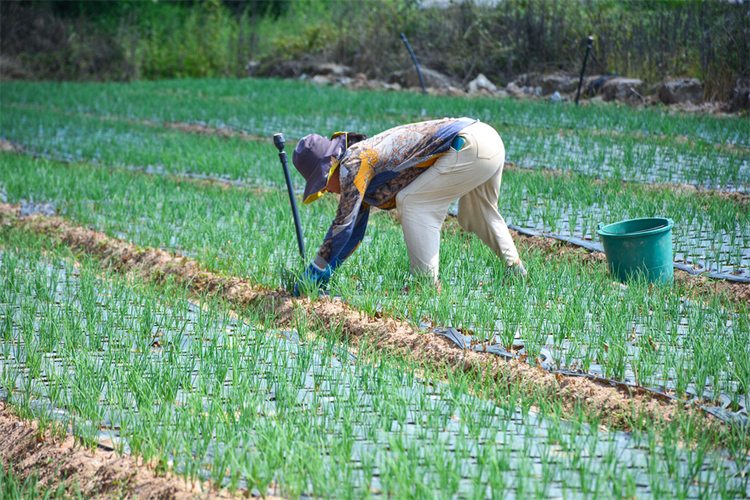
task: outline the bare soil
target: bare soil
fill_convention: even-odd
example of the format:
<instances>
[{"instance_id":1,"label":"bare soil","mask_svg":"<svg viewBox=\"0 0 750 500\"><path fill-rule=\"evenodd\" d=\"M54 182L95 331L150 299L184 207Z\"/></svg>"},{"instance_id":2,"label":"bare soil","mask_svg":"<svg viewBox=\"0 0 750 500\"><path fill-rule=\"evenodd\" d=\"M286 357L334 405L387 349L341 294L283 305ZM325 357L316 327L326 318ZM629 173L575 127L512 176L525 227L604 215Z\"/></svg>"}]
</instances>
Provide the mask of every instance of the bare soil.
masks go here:
<instances>
[{"instance_id":1,"label":"bare soil","mask_svg":"<svg viewBox=\"0 0 750 500\"><path fill-rule=\"evenodd\" d=\"M101 446L92 449L82 446L73 435L67 434L61 439L58 433L40 427L38 422L25 421L12 414L4 403L0 400L0 466L10 469L22 481L36 474L39 489L56 489L62 485L71 497L93 498L109 500L136 499L180 500L187 499L222 499L233 498L228 492L214 490L208 482L189 482L154 464L144 463L129 455L121 455L107 447ZM238 492L245 497L247 492Z\"/></svg>"},{"instance_id":2,"label":"bare soil","mask_svg":"<svg viewBox=\"0 0 750 500\"><path fill-rule=\"evenodd\" d=\"M237 138L254 141L269 141L269 138L253 134L248 134L234 129L223 127L216 128L199 124L179 122L167 122L162 125L169 129L175 129L187 133L209 135L216 135L223 138ZM148 121L147 124L154 125L159 125Z\"/></svg>"},{"instance_id":3,"label":"bare soil","mask_svg":"<svg viewBox=\"0 0 750 500\"><path fill-rule=\"evenodd\" d=\"M0 138L0 151L7 152L17 152L23 150L10 142L4 139Z\"/></svg>"}]
</instances>

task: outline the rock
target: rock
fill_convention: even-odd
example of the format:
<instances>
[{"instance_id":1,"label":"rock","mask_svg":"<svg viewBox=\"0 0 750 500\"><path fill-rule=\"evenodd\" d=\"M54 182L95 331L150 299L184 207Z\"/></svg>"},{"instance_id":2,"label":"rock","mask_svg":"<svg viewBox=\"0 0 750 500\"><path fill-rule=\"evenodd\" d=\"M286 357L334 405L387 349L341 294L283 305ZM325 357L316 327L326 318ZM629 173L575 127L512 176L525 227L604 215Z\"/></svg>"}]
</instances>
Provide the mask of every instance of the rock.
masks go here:
<instances>
[{"instance_id":1,"label":"rock","mask_svg":"<svg viewBox=\"0 0 750 500\"><path fill-rule=\"evenodd\" d=\"M256 74L259 76L288 78L299 78L302 74L310 73L304 69L308 64L304 61L281 61L281 62L265 65L259 68Z\"/></svg>"},{"instance_id":2,"label":"rock","mask_svg":"<svg viewBox=\"0 0 750 500\"><path fill-rule=\"evenodd\" d=\"M642 98L642 92L643 82L638 79L619 77L607 79L601 87L598 93L606 101L630 101Z\"/></svg>"},{"instance_id":3,"label":"rock","mask_svg":"<svg viewBox=\"0 0 750 500\"><path fill-rule=\"evenodd\" d=\"M467 86L467 91L469 95L475 95L479 93L483 90L493 95L498 89L486 76L480 73L477 78L470 82Z\"/></svg>"},{"instance_id":4,"label":"rock","mask_svg":"<svg viewBox=\"0 0 750 500\"><path fill-rule=\"evenodd\" d=\"M750 80L743 81L738 81L736 86L732 91L732 95L729 108L732 112L743 110L750 111Z\"/></svg>"},{"instance_id":5,"label":"rock","mask_svg":"<svg viewBox=\"0 0 750 500\"><path fill-rule=\"evenodd\" d=\"M526 73L518 76L512 83L515 83L519 88L528 87L535 88L533 87L542 86L544 78L540 73Z\"/></svg>"},{"instance_id":6,"label":"rock","mask_svg":"<svg viewBox=\"0 0 750 500\"><path fill-rule=\"evenodd\" d=\"M592 76L584 78L584 81L582 86L585 90L584 95L588 97L597 96L601 89L604 84L611 79L618 78L619 75L608 74L606 75L600 75Z\"/></svg>"},{"instance_id":7,"label":"rock","mask_svg":"<svg viewBox=\"0 0 750 500\"><path fill-rule=\"evenodd\" d=\"M513 81L506 86L506 92L511 96L518 98L524 97L524 93L522 88L518 86L518 84Z\"/></svg>"},{"instance_id":8,"label":"rock","mask_svg":"<svg viewBox=\"0 0 750 500\"><path fill-rule=\"evenodd\" d=\"M313 75L324 75L337 78L346 77L350 77L354 74L352 69L348 66L332 63L313 64L308 72Z\"/></svg>"},{"instance_id":9,"label":"rock","mask_svg":"<svg viewBox=\"0 0 750 500\"><path fill-rule=\"evenodd\" d=\"M444 90L444 96L455 97L460 97L465 95L465 92L460 88L450 85L452 86L447 86L449 87Z\"/></svg>"},{"instance_id":10,"label":"rock","mask_svg":"<svg viewBox=\"0 0 750 500\"><path fill-rule=\"evenodd\" d=\"M541 97L542 93L542 88L540 87L527 86L519 87L515 81L508 84L505 90L508 94L512 96L517 98L528 97Z\"/></svg>"},{"instance_id":11,"label":"rock","mask_svg":"<svg viewBox=\"0 0 750 500\"><path fill-rule=\"evenodd\" d=\"M390 84L386 82L377 79L369 80L364 73L357 73L353 78L345 77L336 78L336 85L342 85L352 90L360 90L364 89L373 90L398 91L402 89L401 85L397 83Z\"/></svg>"},{"instance_id":12,"label":"rock","mask_svg":"<svg viewBox=\"0 0 750 500\"><path fill-rule=\"evenodd\" d=\"M549 100L552 102L561 102L565 100L562 96L558 91L555 91L554 93L550 95Z\"/></svg>"},{"instance_id":13,"label":"rock","mask_svg":"<svg viewBox=\"0 0 750 500\"><path fill-rule=\"evenodd\" d=\"M328 62L319 62L308 56L298 60L282 61L271 64L266 63L265 65L257 64L252 61L246 66L246 71L252 71L253 76L260 76L290 78L297 78L305 74L313 77L317 75L330 76L332 80L344 77L353 77L353 72L350 67Z\"/></svg>"},{"instance_id":14,"label":"rock","mask_svg":"<svg viewBox=\"0 0 750 500\"><path fill-rule=\"evenodd\" d=\"M578 79L574 77L562 74L553 74L543 78L541 83L542 95L546 96L556 93L571 93L577 91Z\"/></svg>"},{"instance_id":15,"label":"rock","mask_svg":"<svg viewBox=\"0 0 750 500\"><path fill-rule=\"evenodd\" d=\"M681 78L679 79L673 79L664 81L658 92L659 98L664 104L686 104L684 103L697 104L703 101L703 87L700 81L695 78Z\"/></svg>"},{"instance_id":16,"label":"rock","mask_svg":"<svg viewBox=\"0 0 750 500\"><path fill-rule=\"evenodd\" d=\"M388 83L397 83L403 87L419 87L421 92L420 80L415 68L411 68L407 70L392 72L388 79ZM436 71L426 68L421 68L422 75L424 80L425 87L432 87L440 89L445 89L455 84L451 78Z\"/></svg>"},{"instance_id":17,"label":"rock","mask_svg":"<svg viewBox=\"0 0 750 500\"><path fill-rule=\"evenodd\" d=\"M249 77L253 76L257 73L261 66L261 63L258 61L249 61L245 67L245 71L247 76Z\"/></svg>"},{"instance_id":18,"label":"rock","mask_svg":"<svg viewBox=\"0 0 750 500\"><path fill-rule=\"evenodd\" d=\"M351 88L351 86L354 81L354 79L349 77L341 77L335 80L334 87L338 87L343 86L349 88Z\"/></svg>"},{"instance_id":19,"label":"rock","mask_svg":"<svg viewBox=\"0 0 750 500\"><path fill-rule=\"evenodd\" d=\"M391 91L400 91L402 86L398 83L394 83L390 84L382 81L378 81L377 83L382 90Z\"/></svg>"},{"instance_id":20,"label":"rock","mask_svg":"<svg viewBox=\"0 0 750 500\"><path fill-rule=\"evenodd\" d=\"M333 79L331 77L324 75L315 75L310 79L311 83L312 83L316 85L330 85L333 83Z\"/></svg>"},{"instance_id":21,"label":"rock","mask_svg":"<svg viewBox=\"0 0 750 500\"><path fill-rule=\"evenodd\" d=\"M359 90L367 87L368 81L367 76L363 73L357 73L354 78L343 84L348 88L354 90Z\"/></svg>"}]
</instances>

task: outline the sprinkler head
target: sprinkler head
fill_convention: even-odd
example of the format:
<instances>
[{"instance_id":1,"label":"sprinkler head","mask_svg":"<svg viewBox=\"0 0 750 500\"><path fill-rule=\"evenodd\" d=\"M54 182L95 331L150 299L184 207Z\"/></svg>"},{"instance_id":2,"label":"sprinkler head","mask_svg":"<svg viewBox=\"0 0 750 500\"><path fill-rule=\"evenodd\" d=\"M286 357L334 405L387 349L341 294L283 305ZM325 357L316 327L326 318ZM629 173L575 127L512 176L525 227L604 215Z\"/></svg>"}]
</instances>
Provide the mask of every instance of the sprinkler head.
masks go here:
<instances>
[{"instance_id":1,"label":"sprinkler head","mask_svg":"<svg viewBox=\"0 0 750 500\"><path fill-rule=\"evenodd\" d=\"M285 140L282 133L277 133L273 135L274 144L281 153L284 149L285 145Z\"/></svg>"},{"instance_id":2,"label":"sprinkler head","mask_svg":"<svg viewBox=\"0 0 750 500\"><path fill-rule=\"evenodd\" d=\"M590 49L593 43L594 39L594 37L593 36L589 36L587 39L587 44Z\"/></svg>"}]
</instances>

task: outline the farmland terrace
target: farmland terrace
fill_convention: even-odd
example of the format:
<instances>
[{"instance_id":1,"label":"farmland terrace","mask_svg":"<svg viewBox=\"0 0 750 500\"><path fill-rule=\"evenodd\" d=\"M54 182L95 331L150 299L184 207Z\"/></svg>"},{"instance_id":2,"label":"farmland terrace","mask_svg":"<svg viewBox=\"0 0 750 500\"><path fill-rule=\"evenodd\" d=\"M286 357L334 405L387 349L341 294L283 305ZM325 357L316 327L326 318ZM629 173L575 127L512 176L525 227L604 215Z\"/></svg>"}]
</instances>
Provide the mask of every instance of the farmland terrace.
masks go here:
<instances>
[{"instance_id":1,"label":"farmland terrace","mask_svg":"<svg viewBox=\"0 0 750 500\"><path fill-rule=\"evenodd\" d=\"M750 130L746 118L667 113L660 109L401 94L317 87L298 81L251 79L141 82L125 84L3 82L0 87L0 391L3 402L0 491L53 496L157 494L179 498L235 495L344 498L746 498L750 493L750 429L747 406L750 396ZM373 135L394 125L446 116L472 116L498 129L508 151L498 207L511 228L530 276L512 277L497 258L449 217L442 232L440 293L413 280L399 224L390 212L375 211L361 248L335 273L324 295L296 298L289 291L307 263L300 258L284 178L270 135L283 131L290 145L310 132L328 135L341 129ZM657 216L673 219L673 285L613 282L596 227L626 219ZM304 240L314 249L337 211L331 196L300 208ZM76 439L103 458L36 451L65 445L74 454ZM298 200L305 181L292 172Z\"/></svg>"}]
</instances>

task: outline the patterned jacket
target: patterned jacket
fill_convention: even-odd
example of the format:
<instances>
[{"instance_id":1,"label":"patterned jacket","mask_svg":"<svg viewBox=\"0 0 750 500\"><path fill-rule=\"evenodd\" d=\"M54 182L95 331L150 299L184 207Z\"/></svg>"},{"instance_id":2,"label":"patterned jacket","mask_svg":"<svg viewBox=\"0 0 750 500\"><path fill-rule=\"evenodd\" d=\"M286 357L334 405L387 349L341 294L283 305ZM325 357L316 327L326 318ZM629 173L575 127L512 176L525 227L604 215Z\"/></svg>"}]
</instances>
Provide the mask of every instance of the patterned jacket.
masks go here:
<instances>
[{"instance_id":1,"label":"patterned jacket","mask_svg":"<svg viewBox=\"0 0 750 500\"><path fill-rule=\"evenodd\" d=\"M330 264L335 268L354 252L364 236L371 206L387 210L395 207L396 195L436 161L439 156L449 150L451 142L460 131L477 121L469 118L443 119L404 125L390 129L350 147L341 158L338 166L341 186L341 195L336 215L315 260L316 265L323 269Z\"/></svg>"}]
</instances>

